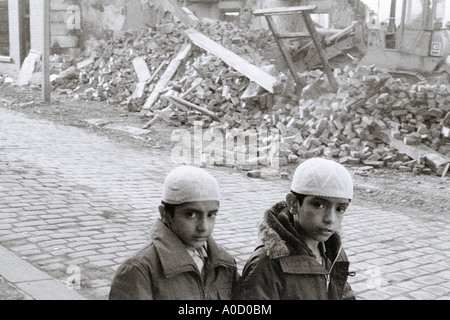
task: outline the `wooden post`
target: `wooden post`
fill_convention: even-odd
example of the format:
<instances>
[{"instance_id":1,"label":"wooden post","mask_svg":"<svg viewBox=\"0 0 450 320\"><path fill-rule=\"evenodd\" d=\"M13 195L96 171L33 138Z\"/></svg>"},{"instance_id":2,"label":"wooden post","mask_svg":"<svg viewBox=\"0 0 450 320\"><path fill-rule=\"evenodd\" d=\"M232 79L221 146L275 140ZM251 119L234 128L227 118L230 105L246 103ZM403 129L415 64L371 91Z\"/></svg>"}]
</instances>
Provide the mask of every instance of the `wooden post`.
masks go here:
<instances>
[{"instance_id":1,"label":"wooden post","mask_svg":"<svg viewBox=\"0 0 450 320\"><path fill-rule=\"evenodd\" d=\"M201 107L183 99L170 95L166 95L162 97L164 98L170 102L177 106L179 105L189 107L206 115L210 117L214 120L218 122L220 121L220 120L217 115L213 112L207 109Z\"/></svg>"},{"instance_id":2,"label":"wooden post","mask_svg":"<svg viewBox=\"0 0 450 320\"><path fill-rule=\"evenodd\" d=\"M326 55L322 46L316 29L315 28L314 23L311 18L308 12L302 12L303 17L307 28L311 36L313 42L316 48L318 54L322 63L323 69L334 92L336 92L339 88L339 87L334 76L331 68L326 57Z\"/></svg>"},{"instance_id":3,"label":"wooden post","mask_svg":"<svg viewBox=\"0 0 450 320\"><path fill-rule=\"evenodd\" d=\"M49 62L50 50L50 3L49 5L50 0L42 0L43 10L43 46L42 61L43 69L42 92L42 99L46 102L51 102L51 95L50 72Z\"/></svg>"},{"instance_id":4,"label":"wooden post","mask_svg":"<svg viewBox=\"0 0 450 320\"><path fill-rule=\"evenodd\" d=\"M287 49L284 45L283 40L279 38L277 31L276 31L272 17L269 15L265 15L266 20L271 31L280 50L287 64L293 78L297 86L298 93L299 92L306 86L305 82L301 80L296 71L296 69L289 53Z\"/></svg>"},{"instance_id":5,"label":"wooden post","mask_svg":"<svg viewBox=\"0 0 450 320\"><path fill-rule=\"evenodd\" d=\"M290 38L295 37L301 37L304 35L300 33L290 34L278 34L275 29L273 21L271 18L272 15L286 15L298 13L302 15L308 31L312 39L312 42L315 46L323 66L325 74L327 75L330 85L335 93L338 89L338 85L329 64L319 38L318 33L310 16L310 12L316 9L316 5L309 5L311 6L287 7L273 8L256 10L254 13L255 16L265 16L269 27L272 32L285 60L287 63L296 83L300 83L300 86L303 86L295 71L292 60L289 54L283 44L281 38L288 37Z\"/></svg>"}]
</instances>

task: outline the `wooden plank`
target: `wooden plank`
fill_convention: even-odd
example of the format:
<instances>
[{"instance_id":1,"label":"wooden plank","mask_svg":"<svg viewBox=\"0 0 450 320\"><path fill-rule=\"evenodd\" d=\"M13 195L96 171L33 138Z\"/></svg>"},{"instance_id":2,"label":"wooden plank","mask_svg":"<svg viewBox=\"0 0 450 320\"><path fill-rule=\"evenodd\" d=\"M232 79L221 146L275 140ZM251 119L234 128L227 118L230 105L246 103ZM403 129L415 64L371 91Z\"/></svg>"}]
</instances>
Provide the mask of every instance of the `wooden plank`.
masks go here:
<instances>
[{"instance_id":1,"label":"wooden plank","mask_svg":"<svg viewBox=\"0 0 450 320\"><path fill-rule=\"evenodd\" d=\"M353 21L351 25L348 27L341 30L340 30L334 34L324 39L325 42L328 46L332 44L332 43L348 33L352 32L352 31L356 26L358 23L357 21Z\"/></svg>"},{"instance_id":2,"label":"wooden plank","mask_svg":"<svg viewBox=\"0 0 450 320\"><path fill-rule=\"evenodd\" d=\"M450 158L447 157L423 144L417 145L406 145L403 141L393 138L390 130L384 130L377 135L377 137L394 148L399 152L407 155L413 159L418 160L421 158L424 158L426 163L432 167L436 171L441 167L449 163L450 163Z\"/></svg>"},{"instance_id":3,"label":"wooden plank","mask_svg":"<svg viewBox=\"0 0 450 320\"><path fill-rule=\"evenodd\" d=\"M305 38L309 39L311 37L309 33L303 32L294 32L292 33L285 33L277 34L278 37L284 39L288 39Z\"/></svg>"},{"instance_id":4,"label":"wooden plank","mask_svg":"<svg viewBox=\"0 0 450 320\"><path fill-rule=\"evenodd\" d=\"M447 174L448 171L450 167L450 163L447 163L442 173L441 178L444 178Z\"/></svg>"},{"instance_id":5,"label":"wooden plank","mask_svg":"<svg viewBox=\"0 0 450 320\"><path fill-rule=\"evenodd\" d=\"M324 71L332 88L336 92L339 88L339 87L329 64L324 51L321 44L319 37L309 13L303 13L303 17L307 28L310 34L313 42L315 46L321 60Z\"/></svg>"},{"instance_id":6,"label":"wooden plank","mask_svg":"<svg viewBox=\"0 0 450 320\"><path fill-rule=\"evenodd\" d=\"M166 64L168 62L164 61L157 67L157 68L154 72L150 78L149 80L148 78L147 84L150 84L159 73Z\"/></svg>"},{"instance_id":7,"label":"wooden plank","mask_svg":"<svg viewBox=\"0 0 450 320\"><path fill-rule=\"evenodd\" d=\"M190 44L183 46L180 50L176 57L171 61L169 65L165 71L162 75L149 97L146 101L143 107L143 112L153 108L154 103L158 100L161 93L167 86L167 85L174 75L179 67L181 63L189 54L192 48Z\"/></svg>"},{"instance_id":8,"label":"wooden plank","mask_svg":"<svg viewBox=\"0 0 450 320\"><path fill-rule=\"evenodd\" d=\"M202 81L200 77L200 81L194 81L194 82L191 88L189 89L180 96L182 98L186 97L189 94L196 88L200 85ZM149 127L154 123L160 118L159 113L155 114L154 118L148 122L141 128L146 129ZM163 113L171 109L171 108L173 104L171 101L168 106L164 109L159 112L162 112ZM181 107L181 109L186 109L182 107Z\"/></svg>"},{"instance_id":9,"label":"wooden plank","mask_svg":"<svg viewBox=\"0 0 450 320\"><path fill-rule=\"evenodd\" d=\"M207 115L216 121L220 121L218 117L215 113L211 111L201 107L183 99L170 95L165 95L164 98L176 105L180 105L180 104L191 108L204 114Z\"/></svg>"},{"instance_id":10,"label":"wooden plank","mask_svg":"<svg viewBox=\"0 0 450 320\"><path fill-rule=\"evenodd\" d=\"M262 87L271 93L274 93L274 88L277 83L277 79L262 70L231 51L225 48L224 47L198 31L191 28L192 29L185 30L185 32L194 44L219 58L227 64L251 80L257 83Z\"/></svg>"},{"instance_id":11,"label":"wooden plank","mask_svg":"<svg viewBox=\"0 0 450 320\"><path fill-rule=\"evenodd\" d=\"M133 66L138 78L139 82L144 82L144 83L151 78L150 70L149 69L144 57L143 56L139 56L135 58L134 58L132 62Z\"/></svg>"},{"instance_id":12,"label":"wooden plank","mask_svg":"<svg viewBox=\"0 0 450 320\"><path fill-rule=\"evenodd\" d=\"M254 16L273 15L292 14L305 12L309 12L314 10L318 7L315 5L311 5L307 6L285 7L270 8L264 9L259 9L254 11Z\"/></svg>"}]
</instances>

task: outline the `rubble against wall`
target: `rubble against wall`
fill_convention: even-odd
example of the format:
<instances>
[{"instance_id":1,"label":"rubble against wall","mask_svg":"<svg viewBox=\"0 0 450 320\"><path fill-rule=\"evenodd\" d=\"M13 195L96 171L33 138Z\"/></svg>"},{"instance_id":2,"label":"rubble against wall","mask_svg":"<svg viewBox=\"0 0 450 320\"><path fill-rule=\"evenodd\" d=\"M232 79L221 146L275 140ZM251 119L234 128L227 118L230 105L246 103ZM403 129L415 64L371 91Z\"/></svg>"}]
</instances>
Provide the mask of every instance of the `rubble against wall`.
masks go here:
<instances>
[{"instance_id":1,"label":"rubble against wall","mask_svg":"<svg viewBox=\"0 0 450 320\"><path fill-rule=\"evenodd\" d=\"M319 70L300 74L309 84L301 97L295 96L287 73L277 71L264 56L264 49L272 40L271 35L264 31L258 32L239 29L231 23L206 20L196 28L213 40L277 77L283 86L282 92L273 95L258 86L216 57L195 47L163 93L179 97L215 115L218 122L208 115L186 108L173 106L170 99L160 98L153 110L166 110L170 104L170 116L161 117L174 125L188 125L197 120L203 120L206 126L212 126L222 129L279 128L282 137L280 147L280 165L296 162L301 158L323 156L337 159L341 163L375 168L388 167L420 173L442 173L450 156L449 137L444 132L450 109L450 86L446 83L431 85L424 80L412 83L371 66L348 66L343 69L335 69L334 74L340 86L338 93L328 93L326 79ZM57 90L73 95L77 99L91 99L114 104L127 104L129 111L139 112L155 86L164 68L188 40L180 28L169 22L154 29L125 33L121 37L99 42L95 51L97 55L77 60L79 68L56 61L52 64L65 72L54 82ZM136 94L140 70L134 69L132 61L140 56L147 63L150 79L140 94ZM420 146L425 148L419 155L409 152L408 147ZM405 151L392 143L398 140L405 146Z\"/></svg>"}]
</instances>

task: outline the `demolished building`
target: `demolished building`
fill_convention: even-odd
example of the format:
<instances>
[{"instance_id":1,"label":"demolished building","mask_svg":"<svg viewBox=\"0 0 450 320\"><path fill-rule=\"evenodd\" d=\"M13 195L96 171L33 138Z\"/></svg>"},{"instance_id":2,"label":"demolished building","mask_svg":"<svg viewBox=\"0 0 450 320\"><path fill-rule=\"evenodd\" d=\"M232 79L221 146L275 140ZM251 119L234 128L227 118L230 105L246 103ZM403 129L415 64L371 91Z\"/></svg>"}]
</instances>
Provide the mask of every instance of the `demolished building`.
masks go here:
<instances>
[{"instance_id":1,"label":"demolished building","mask_svg":"<svg viewBox=\"0 0 450 320\"><path fill-rule=\"evenodd\" d=\"M181 9L168 0L168 9L158 16L156 25L139 30L117 32L111 36L97 41L90 52L73 60L55 59L53 71L57 76L53 88L77 99L85 99L126 106L130 112L140 112L151 121L158 119L177 126L192 126L195 121L202 121L206 127L244 131L254 128L277 128L282 136L279 153L280 165L294 163L300 159L315 156L335 158L342 163L373 168L390 167L404 171L443 174L448 170L449 138L444 132L443 118L448 119L450 90L448 84L412 84L391 76L387 71L371 66L360 67L353 65L334 69L333 73L340 87L338 92L329 92L327 82L320 69L301 74L307 85L302 94L297 95L286 71L275 67L273 59L267 59L263 51L274 41L270 31L262 28L255 31L248 28L239 28L238 24L209 18L201 20L191 11L196 29L191 27L189 17L173 14ZM311 88L319 89L319 95L315 94ZM236 55L231 61L225 57ZM265 74L261 78L254 74Z\"/></svg>"},{"instance_id":2,"label":"demolished building","mask_svg":"<svg viewBox=\"0 0 450 320\"><path fill-rule=\"evenodd\" d=\"M269 7L316 4L318 8L314 18L326 28L338 28L349 25L351 21L364 19L364 6L358 1L339 1L335 0L315 1L250 0L201 0L188 0L184 1L168 0L157 1L153 0L96 0L86 1L50 0L51 54L57 54L64 53L76 57L82 52L91 48L95 40L113 36L117 32L127 30L137 30L162 24L173 18L171 14L180 12L178 5L188 9L199 19L208 18L231 22L254 29L267 28L262 20L253 16L252 12L257 9ZM43 12L42 1L34 0L0 0L0 72L16 78L22 64L31 49L42 53L42 18ZM285 25L297 25L291 21L284 21Z\"/></svg>"}]
</instances>

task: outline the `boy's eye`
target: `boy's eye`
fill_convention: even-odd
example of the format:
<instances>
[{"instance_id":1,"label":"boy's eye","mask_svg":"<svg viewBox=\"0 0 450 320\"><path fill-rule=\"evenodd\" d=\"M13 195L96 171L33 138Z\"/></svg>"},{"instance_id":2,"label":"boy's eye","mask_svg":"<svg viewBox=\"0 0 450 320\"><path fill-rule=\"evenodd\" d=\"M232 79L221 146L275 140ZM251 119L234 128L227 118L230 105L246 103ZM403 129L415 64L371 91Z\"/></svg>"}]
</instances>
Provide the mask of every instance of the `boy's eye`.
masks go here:
<instances>
[{"instance_id":1,"label":"boy's eye","mask_svg":"<svg viewBox=\"0 0 450 320\"><path fill-rule=\"evenodd\" d=\"M326 206L323 202L317 201L316 201L312 203L314 207L315 206L317 208L322 209L326 207Z\"/></svg>"},{"instance_id":2,"label":"boy's eye","mask_svg":"<svg viewBox=\"0 0 450 320\"><path fill-rule=\"evenodd\" d=\"M208 213L208 217L213 218L215 218L217 216L217 212L210 212L212 213Z\"/></svg>"},{"instance_id":3,"label":"boy's eye","mask_svg":"<svg viewBox=\"0 0 450 320\"><path fill-rule=\"evenodd\" d=\"M189 218L195 218L197 217L197 213L193 211L189 211L185 213L185 216Z\"/></svg>"},{"instance_id":4,"label":"boy's eye","mask_svg":"<svg viewBox=\"0 0 450 320\"><path fill-rule=\"evenodd\" d=\"M345 213L345 212L347 208L348 207L341 206L343 207L338 207L337 210L337 212L342 214Z\"/></svg>"}]
</instances>

